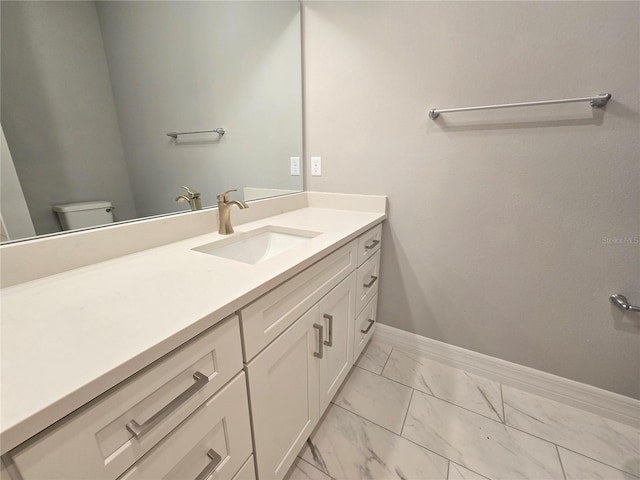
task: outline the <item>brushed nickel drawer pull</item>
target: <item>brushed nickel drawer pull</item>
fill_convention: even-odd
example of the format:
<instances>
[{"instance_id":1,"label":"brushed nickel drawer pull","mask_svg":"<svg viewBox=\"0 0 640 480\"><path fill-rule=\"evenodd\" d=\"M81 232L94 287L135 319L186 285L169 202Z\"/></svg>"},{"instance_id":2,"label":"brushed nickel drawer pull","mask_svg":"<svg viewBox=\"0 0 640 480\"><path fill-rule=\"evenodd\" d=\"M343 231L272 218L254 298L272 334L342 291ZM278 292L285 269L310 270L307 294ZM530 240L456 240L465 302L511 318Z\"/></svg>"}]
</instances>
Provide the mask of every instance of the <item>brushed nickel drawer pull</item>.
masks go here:
<instances>
[{"instance_id":1,"label":"brushed nickel drawer pull","mask_svg":"<svg viewBox=\"0 0 640 480\"><path fill-rule=\"evenodd\" d=\"M366 250L370 250L380 243L380 241L376 239L377 240L374 240L369 244L364 247Z\"/></svg>"},{"instance_id":2,"label":"brushed nickel drawer pull","mask_svg":"<svg viewBox=\"0 0 640 480\"><path fill-rule=\"evenodd\" d=\"M371 281L368 283L363 284L363 285L365 288L369 288L377 281L378 277L372 275L371 277Z\"/></svg>"},{"instance_id":3,"label":"brushed nickel drawer pull","mask_svg":"<svg viewBox=\"0 0 640 480\"><path fill-rule=\"evenodd\" d=\"M200 473L194 480L204 480L210 477L220 463L222 458L219 454L212 449L207 452L207 456L212 460Z\"/></svg>"},{"instance_id":4,"label":"brushed nickel drawer pull","mask_svg":"<svg viewBox=\"0 0 640 480\"><path fill-rule=\"evenodd\" d=\"M361 333L366 334L369 332L375 323L375 320L371 319L368 319L369 324L366 329L362 329L361 332Z\"/></svg>"},{"instance_id":5,"label":"brushed nickel drawer pull","mask_svg":"<svg viewBox=\"0 0 640 480\"><path fill-rule=\"evenodd\" d=\"M329 314L325 314L324 313L323 318L328 319L329 322L328 327L329 340L328 341L324 341L324 345L329 346L327 347L332 347L333 333L333 316Z\"/></svg>"},{"instance_id":6,"label":"brushed nickel drawer pull","mask_svg":"<svg viewBox=\"0 0 640 480\"><path fill-rule=\"evenodd\" d=\"M126 424L126 429L139 439L151 430L204 387L209 381L209 377L197 371L192 375L196 382L175 398L140 426L134 419Z\"/></svg>"},{"instance_id":7,"label":"brushed nickel drawer pull","mask_svg":"<svg viewBox=\"0 0 640 480\"><path fill-rule=\"evenodd\" d=\"M319 331L319 343L318 341L319 348L319 352L315 352L313 353L314 357L321 359L323 358L323 337L324 339L323 333L324 327L319 324L315 323L314 322L313 327Z\"/></svg>"}]
</instances>

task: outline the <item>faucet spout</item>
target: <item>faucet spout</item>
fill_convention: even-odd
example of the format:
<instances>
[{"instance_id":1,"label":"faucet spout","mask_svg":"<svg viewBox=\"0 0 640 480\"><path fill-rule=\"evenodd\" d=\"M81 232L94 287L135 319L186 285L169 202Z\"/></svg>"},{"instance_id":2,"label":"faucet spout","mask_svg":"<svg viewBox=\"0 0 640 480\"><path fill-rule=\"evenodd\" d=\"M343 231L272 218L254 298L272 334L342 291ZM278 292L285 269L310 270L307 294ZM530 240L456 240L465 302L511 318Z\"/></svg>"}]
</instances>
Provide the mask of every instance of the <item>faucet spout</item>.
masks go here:
<instances>
[{"instance_id":1,"label":"faucet spout","mask_svg":"<svg viewBox=\"0 0 640 480\"><path fill-rule=\"evenodd\" d=\"M219 212L219 234L225 235L234 233L233 226L232 228L230 215L231 207L234 205L241 209L249 208L245 202L237 200L229 200L229 193L237 190L229 190L217 196L218 214Z\"/></svg>"},{"instance_id":2,"label":"faucet spout","mask_svg":"<svg viewBox=\"0 0 640 480\"><path fill-rule=\"evenodd\" d=\"M192 191L189 187L183 186L183 187L187 192L187 194L181 195L176 198L176 202L181 202L185 201L189 203L191 210L202 210L201 197L201 193Z\"/></svg>"},{"instance_id":3,"label":"faucet spout","mask_svg":"<svg viewBox=\"0 0 640 480\"><path fill-rule=\"evenodd\" d=\"M235 205L242 209L248 208L248 206L244 201L234 200L233 201L229 201L228 200L227 205Z\"/></svg>"}]
</instances>

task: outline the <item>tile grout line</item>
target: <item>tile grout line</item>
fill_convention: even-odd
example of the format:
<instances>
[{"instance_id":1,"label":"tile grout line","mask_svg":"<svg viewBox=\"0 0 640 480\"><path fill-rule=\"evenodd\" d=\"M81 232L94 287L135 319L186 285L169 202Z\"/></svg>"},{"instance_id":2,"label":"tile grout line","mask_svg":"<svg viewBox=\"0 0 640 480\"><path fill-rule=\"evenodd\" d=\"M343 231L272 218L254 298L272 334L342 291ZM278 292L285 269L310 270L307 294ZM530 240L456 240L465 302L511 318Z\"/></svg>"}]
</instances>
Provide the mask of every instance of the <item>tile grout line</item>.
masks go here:
<instances>
[{"instance_id":1,"label":"tile grout line","mask_svg":"<svg viewBox=\"0 0 640 480\"><path fill-rule=\"evenodd\" d=\"M297 456L297 460L298 459L309 465L313 468L332 480L336 480L332 476L326 473L319 469L308 461L303 458L304 457Z\"/></svg>"},{"instance_id":2,"label":"tile grout line","mask_svg":"<svg viewBox=\"0 0 640 480\"><path fill-rule=\"evenodd\" d=\"M360 365L357 363L356 363L352 366L359 368L363 370L365 370L376 375L381 376L380 373L377 372Z\"/></svg>"},{"instance_id":3,"label":"tile grout line","mask_svg":"<svg viewBox=\"0 0 640 480\"><path fill-rule=\"evenodd\" d=\"M623 473L638 479L640 480L640 475L631 472L626 470L623 470L619 467L614 466L603 461L589 456L585 454L562 445L555 444L558 449L562 448L573 453L586 458L595 462L606 466L612 469ZM535 437L538 438L540 437Z\"/></svg>"},{"instance_id":4,"label":"tile grout line","mask_svg":"<svg viewBox=\"0 0 640 480\"><path fill-rule=\"evenodd\" d=\"M396 347L391 347L391 351L389 353L387 358L379 375L382 376L383 373L392 354L395 348Z\"/></svg>"},{"instance_id":5,"label":"tile grout line","mask_svg":"<svg viewBox=\"0 0 640 480\"><path fill-rule=\"evenodd\" d=\"M412 387L399 382L395 382L401 385L414 389L413 390L418 392L429 397L434 398L441 401L449 404L455 407L466 411L479 416L485 419L490 420L501 425L508 426L500 420L486 416L482 414L448 400L438 397L434 395ZM393 381L396 381L387 377L383 377Z\"/></svg>"},{"instance_id":6,"label":"tile grout line","mask_svg":"<svg viewBox=\"0 0 640 480\"><path fill-rule=\"evenodd\" d=\"M559 448L562 448L571 452L589 459L593 461L604 465L613 469L638 478L640 480L640 476L626 470L622 470L620 467L614 466L602 460L597 459L578 451L564 445L557 444L552 441L531 433L511 425L505 424L505 427L525 434L549 444L553 445Z\"/></svg>"},{"instance_id":7,"label":"tile grout line","mask_svg":"<svg viewBox=\"0 0 640 480\"><path fill-rule=\"evenodd\" d=\"M455 463L457 462L449 461L452 463L456 465L458 465L464 468L487 480L491 480L490 478L485 475L480 474L480 473L473 469L461 464Z\"/></svg>"},{"instance_id":8,"label":"tile grout line","mask_svg":"<svg viewBox=\"0 0 640 480\"><path fill-rule=\"evenodd\" d=\"M457 407L481 416L484 418L488 419L505 426L506 422L499 418L499 414L497 411L495 412L498 418L497 420L491 417L477 412L468 408L455 403L455 402L440 397L432 393L426 392L420 389L402 382L393 378L386 376L381 373L379 375L386 379L396 383L412 389L421 393L437 399L448 403ZM504 402L502 398L502 385L495 381L500 387L501 396L503 415L504 419ZM452 367L463 372L468 373L467 371L456 367ZM385 367L386 369L386 362Z\"/></svg>"},{"instance_id":9,"label":"tile grout line","mask_svg":"<svg viewBox=\"0 0 640 480\"><path fill-rule=\"evenodd\" d=\"M407 417L408 417L408 413L410 409L413 396L415 390L413 389L412 389L409 402L407 408L400 431L399 437L400 436L402 436L402 432L403 432Z\"/></svg>"},{"instance_id":10,"label":"tile grout line","mask_svg":"<svg viewBox=\"0 0 640 480\"><path fill-rule=\"evenodd\" d=\"M542 438L520 429L509 425L507 425L479 414L465 408L444 400L438 398L417 390L420 393L429 397L434 398L449 404L455 407L460 408L469 412L473 414L492 421L502 426L507 429L510 429L529 436L538 440L546 444L556 447L556 444L546 439ZM573 452L585 457L608 466L616 470L620 471L624 473L631 473L622 470L618 467L614 467L603 462L592 458L582 454L578 452ZM423 448L425 448L424 446L400 434L401 437ZM572 451L571 449L560 446L565 449ZM444 456L435 452L433 452L439 455ZM468 469L464 464L463 467ZM485 475L479 474L483 477ZM361 415L355 414L359 416ZM432 450L426 449L430 451ZM404 424L403 429L404 431Z\"/></svg>"},{"instance_id":11,"label":"tile grout line","mask_svg":"<svg viewBox=\"0 0 640 480\"><path fill-rule=\"evenodd\" d=\"M419 444L412 440L396 433L368 419L337 404L333 404L334 406L354 415L361 419L386 431L401 439L410 443L424 450L448 461L452 461L449 458L428 448L424 446Z\"/></svg>"},{"instance_id":12,"label":"tile grout line","mask_svg":"<svg viewBox=\"0 0 640 480\"><path fill-rule=\"evenodd\" d=\"M501 402L502 406L502 410L503 416L502 423L506 425L506 420L505 405L504 401L503 386L501 382L500 384Z\"/></svg>"},{"instance_id":13,"label":"tile grout line","mask_svg":"<svg viewBox=\"0 0 640 480\"><path fill-rule=\"evenodd\" d=\"M557 453L559 462L561 467L562 472L565 480L567 480L567 477L562 460L559 450L559 448L557 444L555 444L555 448Z\"/></svg>"}]
</instances>

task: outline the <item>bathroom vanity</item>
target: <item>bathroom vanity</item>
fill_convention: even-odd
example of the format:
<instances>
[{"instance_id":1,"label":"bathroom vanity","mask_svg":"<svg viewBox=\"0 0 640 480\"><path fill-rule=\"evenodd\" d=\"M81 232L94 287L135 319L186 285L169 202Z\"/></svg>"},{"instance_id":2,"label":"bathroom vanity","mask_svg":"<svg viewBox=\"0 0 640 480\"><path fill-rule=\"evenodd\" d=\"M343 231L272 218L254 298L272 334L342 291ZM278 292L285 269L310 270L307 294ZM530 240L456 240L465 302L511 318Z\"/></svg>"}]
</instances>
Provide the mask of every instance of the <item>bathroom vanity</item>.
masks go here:
<instances>
[{"instance_id":1,"label":"bathroom vanity","mask_svg":"<svg viewBox=\"0 0 640 480\"><path fill-rule=\"evenodd\" d=\"M159 479L163 478L224 479L282 479L375 330L382 226L385 215L385 198L303 193L303 208L276 207L285 212L238 225L233 237L209 233L5 288L2 292L3 310L2 461L12 479ZM264 202L292 202L285 197Z\"/></svg>"}]
</instances>

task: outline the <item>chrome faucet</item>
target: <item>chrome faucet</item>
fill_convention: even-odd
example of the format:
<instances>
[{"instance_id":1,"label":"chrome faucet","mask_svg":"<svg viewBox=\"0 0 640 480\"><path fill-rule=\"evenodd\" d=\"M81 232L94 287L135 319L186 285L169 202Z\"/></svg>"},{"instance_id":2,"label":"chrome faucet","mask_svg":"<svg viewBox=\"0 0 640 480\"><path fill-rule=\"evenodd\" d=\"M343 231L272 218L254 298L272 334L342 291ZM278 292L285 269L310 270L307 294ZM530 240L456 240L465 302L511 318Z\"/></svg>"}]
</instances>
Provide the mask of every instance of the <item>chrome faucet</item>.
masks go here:
<instances>
[{"instance_id":1,"label":"chrome faucet","mask_svg":"<svg viewBox=\"0 0 640 480\"><path fill-rule=\"evenodd\" d=\"M236 200L230 201L229 198L229 193L237 191L236 189L232 189L221 194L217 195L217 203L219 214L219 234L225 235L234 233L231 223L230 212L232 206L236 205L241 209L249 208L245 202Z\"/></svg>"},{"instance_id":2,"label":"chrome faucet","mask_svg":"<svg viewBox=\"0 0 640 480\"><path fill-rule=\"evenodd\" d=\"M201 193L192 191L189 187L185 186L181 186L188 192L184 195L181 195L176 198L176 202L181 202L185 201L189 203L190 207L193 211L202 209L201 198Z\"/></svg>"}]
</instances>

